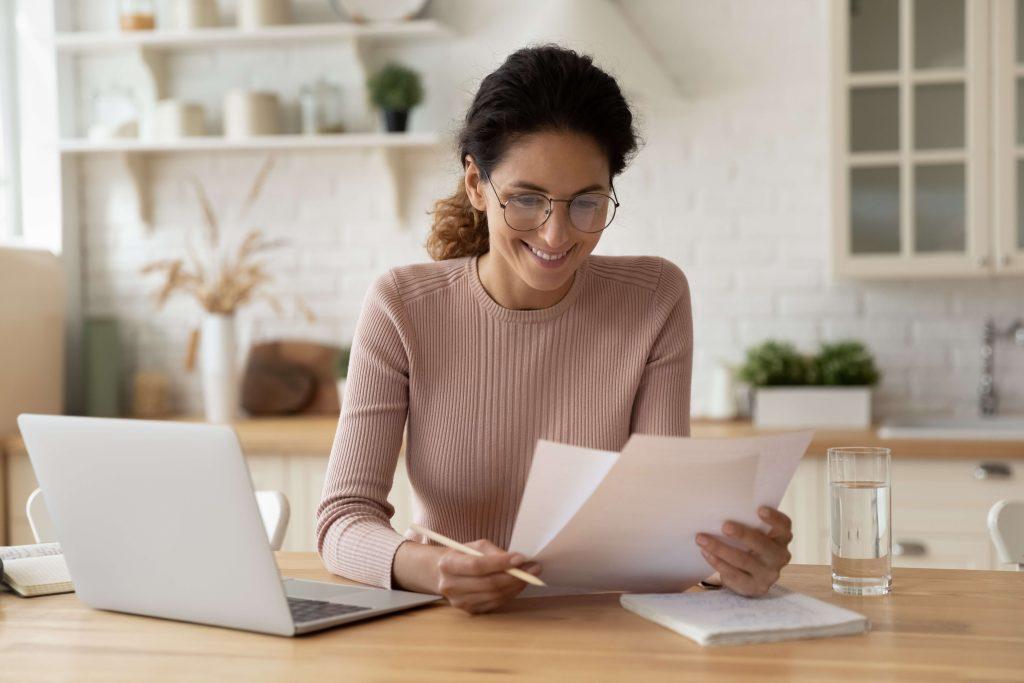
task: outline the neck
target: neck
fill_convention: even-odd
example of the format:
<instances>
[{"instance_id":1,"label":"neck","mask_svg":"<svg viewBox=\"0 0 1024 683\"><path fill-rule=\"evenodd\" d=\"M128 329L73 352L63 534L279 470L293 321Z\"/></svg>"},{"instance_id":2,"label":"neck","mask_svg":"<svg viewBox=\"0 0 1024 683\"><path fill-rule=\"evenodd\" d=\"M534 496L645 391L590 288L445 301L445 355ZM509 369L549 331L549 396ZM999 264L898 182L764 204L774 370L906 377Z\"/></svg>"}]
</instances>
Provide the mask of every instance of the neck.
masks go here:
<instances>
[{"instance_id":1,"label":"neck","mask_svg":"<svg viewBox=\"0 0 1024 683\"><path fill-rule=\"evenodd\" d=\"M480 281L484 289L493 300L504 308L515 310L531 310L549 308L562 300L572 287L576 274L560 287L550 291L534 289L522 280L501 256L489 251L478 258L478 270Z\"/></svg>"}]
</instances>

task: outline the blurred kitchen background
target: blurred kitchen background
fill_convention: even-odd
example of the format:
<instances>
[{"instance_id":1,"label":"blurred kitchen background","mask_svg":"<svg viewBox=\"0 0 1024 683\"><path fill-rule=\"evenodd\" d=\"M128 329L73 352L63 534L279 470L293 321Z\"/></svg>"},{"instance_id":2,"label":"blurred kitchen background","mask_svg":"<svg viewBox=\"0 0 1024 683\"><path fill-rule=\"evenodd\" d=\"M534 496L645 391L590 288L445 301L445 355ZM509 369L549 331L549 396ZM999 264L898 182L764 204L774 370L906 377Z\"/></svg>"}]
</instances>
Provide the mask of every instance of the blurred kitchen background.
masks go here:
<instances>
[{"instance_id":1,"label":"blurred kitchen background","mask_svg":"<svg viewBox=\"0 0 1024 683\"><path fill-rule=\"evenodd\" d=\"M812 424L836 445L892 444L911 507L893 517L904 564L998 567L983 515L998 498L1023 494L1019 471L1024 443L1024 171L1024 3L1014 0L403 0L5 0L0 18L0 244L0 361L0 429L8 438L3 522L9 543L33 540L23 501L35 486L13 420L22 411L166 418L235 419L258 488L285 490L292 504L285 548L311 548L312 518L337 417L339 379L367 287L391 266L429 260L424 247L433 202L452 193L460 174L452 138L480 79L520 46L551 40L587 52L618 78L637 113L645 145L615 186L623 205L595 253L662 255L685 270L692 292L695 342L692 399L695 435ZM826 562L821 451L815 446L785 503L805 533L794 561ZM189 272L215 252L254 266L233 275L234 304L210 317L192 294ZM819 393L769 395L770 385L840 385L831 416ZM395 527L408 520L410 506L400 502ZM409 499L401 472L394 500ZM829 358L846 365L829 376Z\"/></svg>"}]
</instances>

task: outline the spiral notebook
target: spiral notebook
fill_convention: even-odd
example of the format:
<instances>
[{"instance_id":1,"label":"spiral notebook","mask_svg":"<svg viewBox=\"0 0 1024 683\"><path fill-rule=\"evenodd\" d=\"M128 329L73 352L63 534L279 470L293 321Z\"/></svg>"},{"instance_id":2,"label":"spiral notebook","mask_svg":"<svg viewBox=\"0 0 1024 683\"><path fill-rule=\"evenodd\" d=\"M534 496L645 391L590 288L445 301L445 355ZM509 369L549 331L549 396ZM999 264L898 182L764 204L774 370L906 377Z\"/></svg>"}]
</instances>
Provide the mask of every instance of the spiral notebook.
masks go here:
<instances>
[{"instance_id":1,"label":"spiral notebook","mask_svg":"<svg viewBox=\"0 0 1024 683\"><path fill-rule=\"evenodd\" d=\"M23 597L29 597L74 591L66 563L58 543L0 547L0 578L5 585Z\"/></svg>"},{"instance_id":2,"label":"spiral notebook","mask_svg":"<svg viewBox=\"0 0 1024 683\"><path fill-rule=\"evenodd\" d=\"M870 621L863 615L793 591L776 583L765 596L753 598L742 596L728 589L687 593L651 594L622 594L620 604L628 610L691 639L703 646L746 644L808 638L818 638L862 633L870 628Z\"/></svg>"}]
</instances>

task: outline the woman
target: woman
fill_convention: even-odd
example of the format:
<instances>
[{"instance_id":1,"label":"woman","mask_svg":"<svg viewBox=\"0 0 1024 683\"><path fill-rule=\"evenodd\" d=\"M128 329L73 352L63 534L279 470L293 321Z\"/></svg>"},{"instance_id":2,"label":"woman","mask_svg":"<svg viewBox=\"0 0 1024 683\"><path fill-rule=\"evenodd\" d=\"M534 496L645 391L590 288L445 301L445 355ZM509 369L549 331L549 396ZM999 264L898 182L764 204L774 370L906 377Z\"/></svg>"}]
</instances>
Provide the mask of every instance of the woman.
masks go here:
<instances>
[{"instance_id":1,"label":"woman","mask_svg":"<svg viewBox=\"0 0 1024 683\"><path fill-rule=\"evenodd\" d=\"M619 451L633 432L688 436L692 349L690 297L686 279L677 265L657 256L600 256L591 254L619 205L612 182L638 147L632 114L615 81L584 56L554 45L518 50L481 82L458 140L463 173L455 195L438 203L427 247L435 262L395 267L376 280L367 295L354 338L346 391L317 518L318 552L329 571L373 585L442 594L455 606L471 613L491 611L519 593L526 584L503 571L517 565L537 575L541 567L506 551L537 438ZM763 595L789 560L790 519L773 508L763 516L772 528L767 534L741 525L726 531L747 546L746 552L709 537L702 551L724 584L745 595ZM407 468L420 507L417 522L484 552L479 559L396 532L388 523L394 509L386 502L408 418Z\"/></svg>"}]
</instances>

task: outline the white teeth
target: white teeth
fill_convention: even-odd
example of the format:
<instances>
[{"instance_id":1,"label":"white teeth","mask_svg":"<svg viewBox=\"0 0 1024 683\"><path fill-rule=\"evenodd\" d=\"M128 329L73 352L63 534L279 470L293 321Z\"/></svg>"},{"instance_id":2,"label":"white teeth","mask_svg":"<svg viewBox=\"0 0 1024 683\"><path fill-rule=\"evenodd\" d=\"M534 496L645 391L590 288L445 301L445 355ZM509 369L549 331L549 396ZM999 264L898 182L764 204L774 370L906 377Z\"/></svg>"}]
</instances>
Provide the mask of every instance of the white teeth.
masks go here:
<instances>
[{"instance_id":1,"label":"white teeth","mask_svg":"<svg viewBox=\"0 0 1024 683\"><path fill-rule=\"evenodd\" d=\"M527 244L531 251L539 257L545 260L552 261L558 260L565 256L568 250L559 254L552 255L545 252L542 252Z\"/></svg>"}]
</instances>

